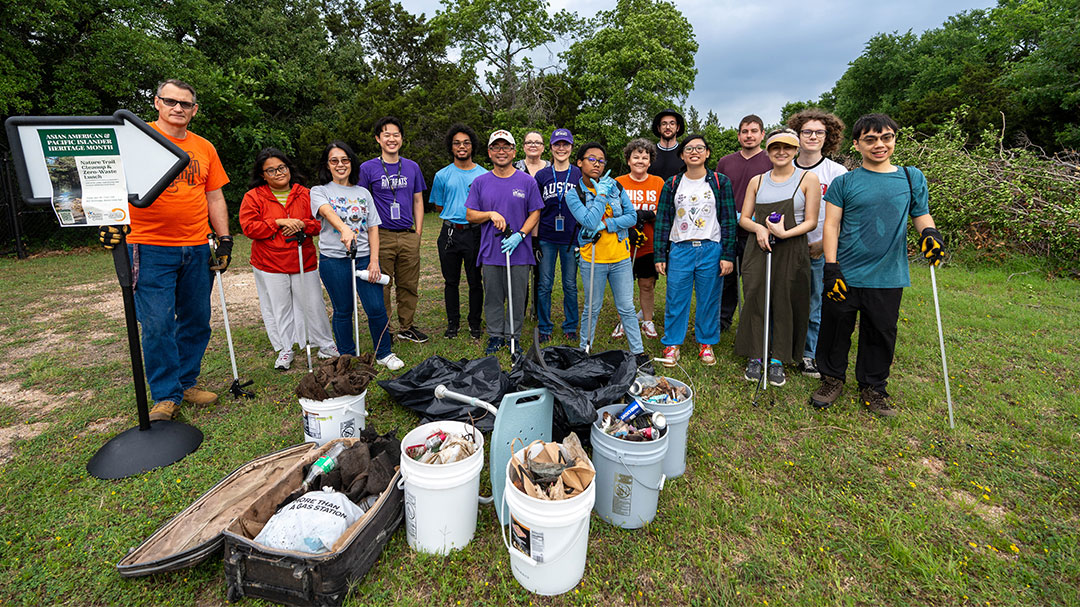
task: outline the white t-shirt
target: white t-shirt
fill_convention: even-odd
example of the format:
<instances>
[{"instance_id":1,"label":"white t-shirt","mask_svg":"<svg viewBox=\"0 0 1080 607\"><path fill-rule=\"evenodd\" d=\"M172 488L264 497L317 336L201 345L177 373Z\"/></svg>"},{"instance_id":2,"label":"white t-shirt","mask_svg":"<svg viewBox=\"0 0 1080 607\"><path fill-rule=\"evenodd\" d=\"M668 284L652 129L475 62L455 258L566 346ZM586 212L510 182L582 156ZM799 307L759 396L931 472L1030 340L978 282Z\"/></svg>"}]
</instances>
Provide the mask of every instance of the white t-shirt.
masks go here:
<instances>
[{"instance_id":1,"label":"white t-shirt","mask_svg":"<svg viewBox=\"0 0 1080 607\"><path fill-rule=\"evenodd\" d=\"M367 230L371 227L380 225L381 221L369 190L361 186L342 186L331 182L326 184L313 187L310 192L312 214L321 221L322 225L319 236L319 248L322 255L333 258L343 258L348 254L341 241L339 232L323 217L319 213L319 208L325 204L329 204L346 226L352 229L356 235L356 257L369 256L370 250Z\"/></svg>"},{"instance_id":2,"label":"white t-shirt","mask_svg":"<svg viewBox=\"0 0 1080 607\"><path fill-rule=\"evenodd\" d=\"M801 166L796 159L795 166L804 169L813 173L817 176L821 184L822 198L820 205L818 223L816 228L807 234L808 243L813 243L822 240L823 236L823 226L825 219L825 212L826 206L824 198L830 183L838 176L848 172L844 166L827 158L823 157L818 163L812 166Z\"/></svg>"},{"instance_id":3,"label":"white t-shirt","mask_svg":"<svg viewBox=\"0 0 1080 607\"><path fill-rule=\"evenodd\" d=\"M692 179L683 175L674 198L675 214L670 236L671 242L680 242L692 240L707 240L720 241L720 229L716 211L716 202L712 190L704 178Z\"/></svg>"}]
</instances>

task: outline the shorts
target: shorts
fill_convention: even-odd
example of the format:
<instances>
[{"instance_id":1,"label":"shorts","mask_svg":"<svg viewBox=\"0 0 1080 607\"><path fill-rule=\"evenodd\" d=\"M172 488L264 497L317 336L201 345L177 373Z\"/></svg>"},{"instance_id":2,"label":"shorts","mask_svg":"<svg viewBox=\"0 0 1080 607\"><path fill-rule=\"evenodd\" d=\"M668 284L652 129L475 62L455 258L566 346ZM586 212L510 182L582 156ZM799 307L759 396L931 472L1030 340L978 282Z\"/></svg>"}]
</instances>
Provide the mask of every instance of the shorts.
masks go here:
<instances>
[{"instance_id":1,"label":"shorts","mask_svg":"<svg viewBox=\"0 0 1080 607\"><path fill-rule=\"evenodd\" d=\"M647 278L657 278L658 274L655 268L654 253L651 252L646 254L639 254L633 264L633 276L638 279Z\"/></svg>"}]
</instances>

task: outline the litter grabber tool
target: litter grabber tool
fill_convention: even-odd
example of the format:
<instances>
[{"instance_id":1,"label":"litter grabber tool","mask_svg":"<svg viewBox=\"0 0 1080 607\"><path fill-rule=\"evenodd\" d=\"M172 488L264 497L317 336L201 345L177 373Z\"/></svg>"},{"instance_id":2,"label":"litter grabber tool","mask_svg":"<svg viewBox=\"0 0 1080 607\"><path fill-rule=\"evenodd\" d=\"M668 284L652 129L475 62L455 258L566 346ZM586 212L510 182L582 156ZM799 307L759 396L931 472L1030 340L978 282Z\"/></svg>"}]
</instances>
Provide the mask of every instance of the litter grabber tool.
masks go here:
<instances>
[{"instance_id":1,"label":"litter grabber tool","mask_svg":"<svg viewBox=\"0 0 1080 607\"><path fill-rule=\"evenodd\" d=\"M765 392L768 386L767 371L771 360L770 353L771 293L772 246L776 243L776 237L770 234L768 241L770 249L765 251L765 293L763 325L762 362L761 376L755 387L755 391L752 400L752 406L757 406L758 391ZM767 218L770 223L778 223L782 217L777 213L773 213Z\"/></svg>"},{"instance_id":2,"label":"litter grabber tool","mask_svg":"<svg viewBox=\"0 0 1080 607\"><path fill-rule=\"evenodd\" d=\"M504 250L506 263L507 283L507 303L510 332L510 353L512 358L516 352L516 345L515 330L513 316L513 298L512 281L510 259L512 249ZM503 237L508 239L514 232L508 225L503 232Z\"/></svg>"},{"instance_id":3,"label":"litter grabber tool","mask_svg":"<svg viewBox=\"0 0 1080 607\"><path fill-rule=\"evenodd\" d=\"M946 358L942 324L936 280L935 265L931 263L930 268L930 272L937 324L938 333L946 392L949 418L949 425L950 429L955 429L954 417L949 378L949 375Z\"/></svg>"},{"instance_id":4,"label":"litter grabber tool","mask_svg":"<svg viewBox=\"0 0 1080 607\"><path fill-rule=\"evenodd\" d=\"M229 390L233 397L238 399L242 397L253 398L256 394L251 390L245 389L254 384L253 380L241 382L238 375L234 346L231 334L231 328L227 308L222 278L220 270L215 270L215 278L218 288L230 359L233 381ZM211 233L207 236L212 260L217 266L217 258L215 252L215 234Z\"/></svg>"},{"instance_id":5,"label":"litter grabber tool","mask_svg":"<svg viewBox=\"0 0 1080 607\"><path fill-rule=\"evenodd\" d=\"M349 246L348 255L350 259L351 269L352 292L353 306L354 344L354 353L359 353L359 318L358 313L359 305L356 276L356 241L355 237Z\"/></svg>"},{"instance_id":6,"label":"litter grabber tool","mask_svg":"<svg viewBox=\"0 0 1080 607\"><path fill-rule=\"evenodd\" d=\"M592 304L594 300L595 268L596 244L600 238L601 232L599 231L591 236L591 243L593 246L591 250L590 257L589 292L586 317L589 321L589 326L586 332L587 337L586 344L584 349L587 354L591 353L591 346L594 338L595 330L594 326L599 318L599 309L595 320L592 316ZM582 228L583 236L585 233L584 227Z\"/></svg>"},{"instance_id":7,"label":"litter grabber tool","mask_svg":"<svg viewBox=\"0 0 1080 607\"><path fill-rule=\"evenodd\" d=\"M304 344L306 352L308 372L313 372L312 361L310 347L310 341L308 335L308 316L304 302L301 299L300 304L304 328ZM302 250L303 243L307 236L302 230L292 236L285 239L286 242L296 242L298 251L299 269L301 281L303 284L304 269L303 248ZM353 289L354 293L354 312L355 310L355 300L356 296L355 281L354 277Z\"/></svg>"}]
</instances>

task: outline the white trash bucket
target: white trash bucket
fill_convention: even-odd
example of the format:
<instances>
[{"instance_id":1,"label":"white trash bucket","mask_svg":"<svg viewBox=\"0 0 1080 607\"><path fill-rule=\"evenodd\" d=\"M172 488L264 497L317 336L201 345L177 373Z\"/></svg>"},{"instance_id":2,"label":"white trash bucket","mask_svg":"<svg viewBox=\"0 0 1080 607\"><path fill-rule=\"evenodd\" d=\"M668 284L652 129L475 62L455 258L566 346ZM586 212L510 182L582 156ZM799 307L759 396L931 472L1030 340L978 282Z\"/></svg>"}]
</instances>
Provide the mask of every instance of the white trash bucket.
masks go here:
<instances>
[{"instance_id":1,"label":"white trash bucket","mask_svg":"<svg viewBox=\"0 0 1080 607\"><path fill-rule=\"evenodd\" d=\"M664 431L658 440L638 442L628 441L606 434L599 427L605 411L616 417L625 406L616 404L597 409L599 419L591 425L591 439L596 477L594 482L597 486L595 510L602 519L622 529L638 529L651 522L656 517L660 493L665 483L663 467L670 443L670 429Z\"/></svg>"},{"instance_id":2,"label":"white trash bucket","mask_svg":"<svg viewBox=\"0 0 1080 607\"><path fill-rule=\"evenodd\" d=\"M399 485L404 489L405 521L409 546L419 552L443 555L466 546L474 536L477 518L480 476L484 461L484 438L480 431L465 422L439 421L422 425L409 432L401 441L400 465L402 477ZM473 454L465 459L448 464L425 464L412 459L404 452L408 446L423 443L426 438L437 430L452 433L472 435L477 448Z\"/></svg>"},{"instance_id":3,"label":"white trash bucket","mask_svg":"<svg viewBox=\"0 0 1080 607\"><path fill-rule=\"evenodd\" d=\"M320 446L334 439L356 437L366 426L366 390L358 395L349 395L320 401L303 398L298 399L303 411L303 421L305 442L315 442Z\"/></svg>"},{"instance_id":4,"label":"white trash bucket","mask_svg":"<svg viewBox=\"0 0 1080 607\"><path fill-rule=\"evenodd\" d=\"M682 476L686 469L686 447L689 422L694 410L693 389L688 385L667 376L667 381L676 388L685 387L687 391L687 399L674 403L656 403L648 402L643 399L638 399L645 408L663 414L667 420L669 445L667 453L664 459L663 472L668 480Z\"/></svg>"},{"instance_id":5,"label":"white trash bucket","mask_svg":"<svg viewBox=\"0 0 1080 607\"><path fill-rule=\"evenodd\" d=\"M510 479L511 458L506 467L506 487L503 493L503 502L509 511L510 540L506 539L506 527L501 527L504 543L510 555L512 573L521 586L533 593L550 596L562 594L574 588L582 579L586 559L591 512L595 501L595 478L581 494L566 500L551 501L536 499L518 490ZM532 447L531 454L538 453L543 445L538 443ZM523 457L525 449L516 452L519 462Z\"/></svg>"}]
</instances>

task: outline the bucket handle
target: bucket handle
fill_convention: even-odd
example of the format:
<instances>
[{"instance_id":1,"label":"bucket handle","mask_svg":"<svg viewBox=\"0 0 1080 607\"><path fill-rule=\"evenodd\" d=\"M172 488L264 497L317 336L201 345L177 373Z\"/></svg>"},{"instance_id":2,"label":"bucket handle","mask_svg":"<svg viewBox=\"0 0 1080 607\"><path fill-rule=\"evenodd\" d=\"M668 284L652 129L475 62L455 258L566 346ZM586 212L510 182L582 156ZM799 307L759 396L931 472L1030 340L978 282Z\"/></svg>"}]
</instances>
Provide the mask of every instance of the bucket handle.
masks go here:
<instances>
[{"instance_id":1,"label":"bucket handle","mask_svg":"<svg viewBox=\"0 0 1080 607\"><path fill-rule=\"evenodd\" d=\"M651 490L662 491L664 487L666 479L666 475L662 473L660 477L659 484L657 487L653 487L643 482L635 476L632 470L627 466L622 457L622 453L617 452L616 454L619 462L630 475L634 481L646 488Z\"/></svg>"},{"instance_id":2,"label":"bucket handle","mask_svg":"<svg viewBox=\"0 0 1080 607\"><path fill-rule=\"evenodd\" d=\"M506 493L513 487L507 487L502 496L502 505L509 514L507 525L500 525L500 534L503 540L504 545L510 554L512 558L517 558L532 566L536 566L540 564L530 556L526 555L516 548L511 546L508 540L507 528L513 523L512 511L506 497ZM577 532L571 540L566 544L566 548L558 556L549 559L545 559L544 564L550 564L559 561L569 553L573 545L577 543L584 531L588 528L589 522L589 516L585 516L579 525Z\"/></svg>"}]
</instances>

